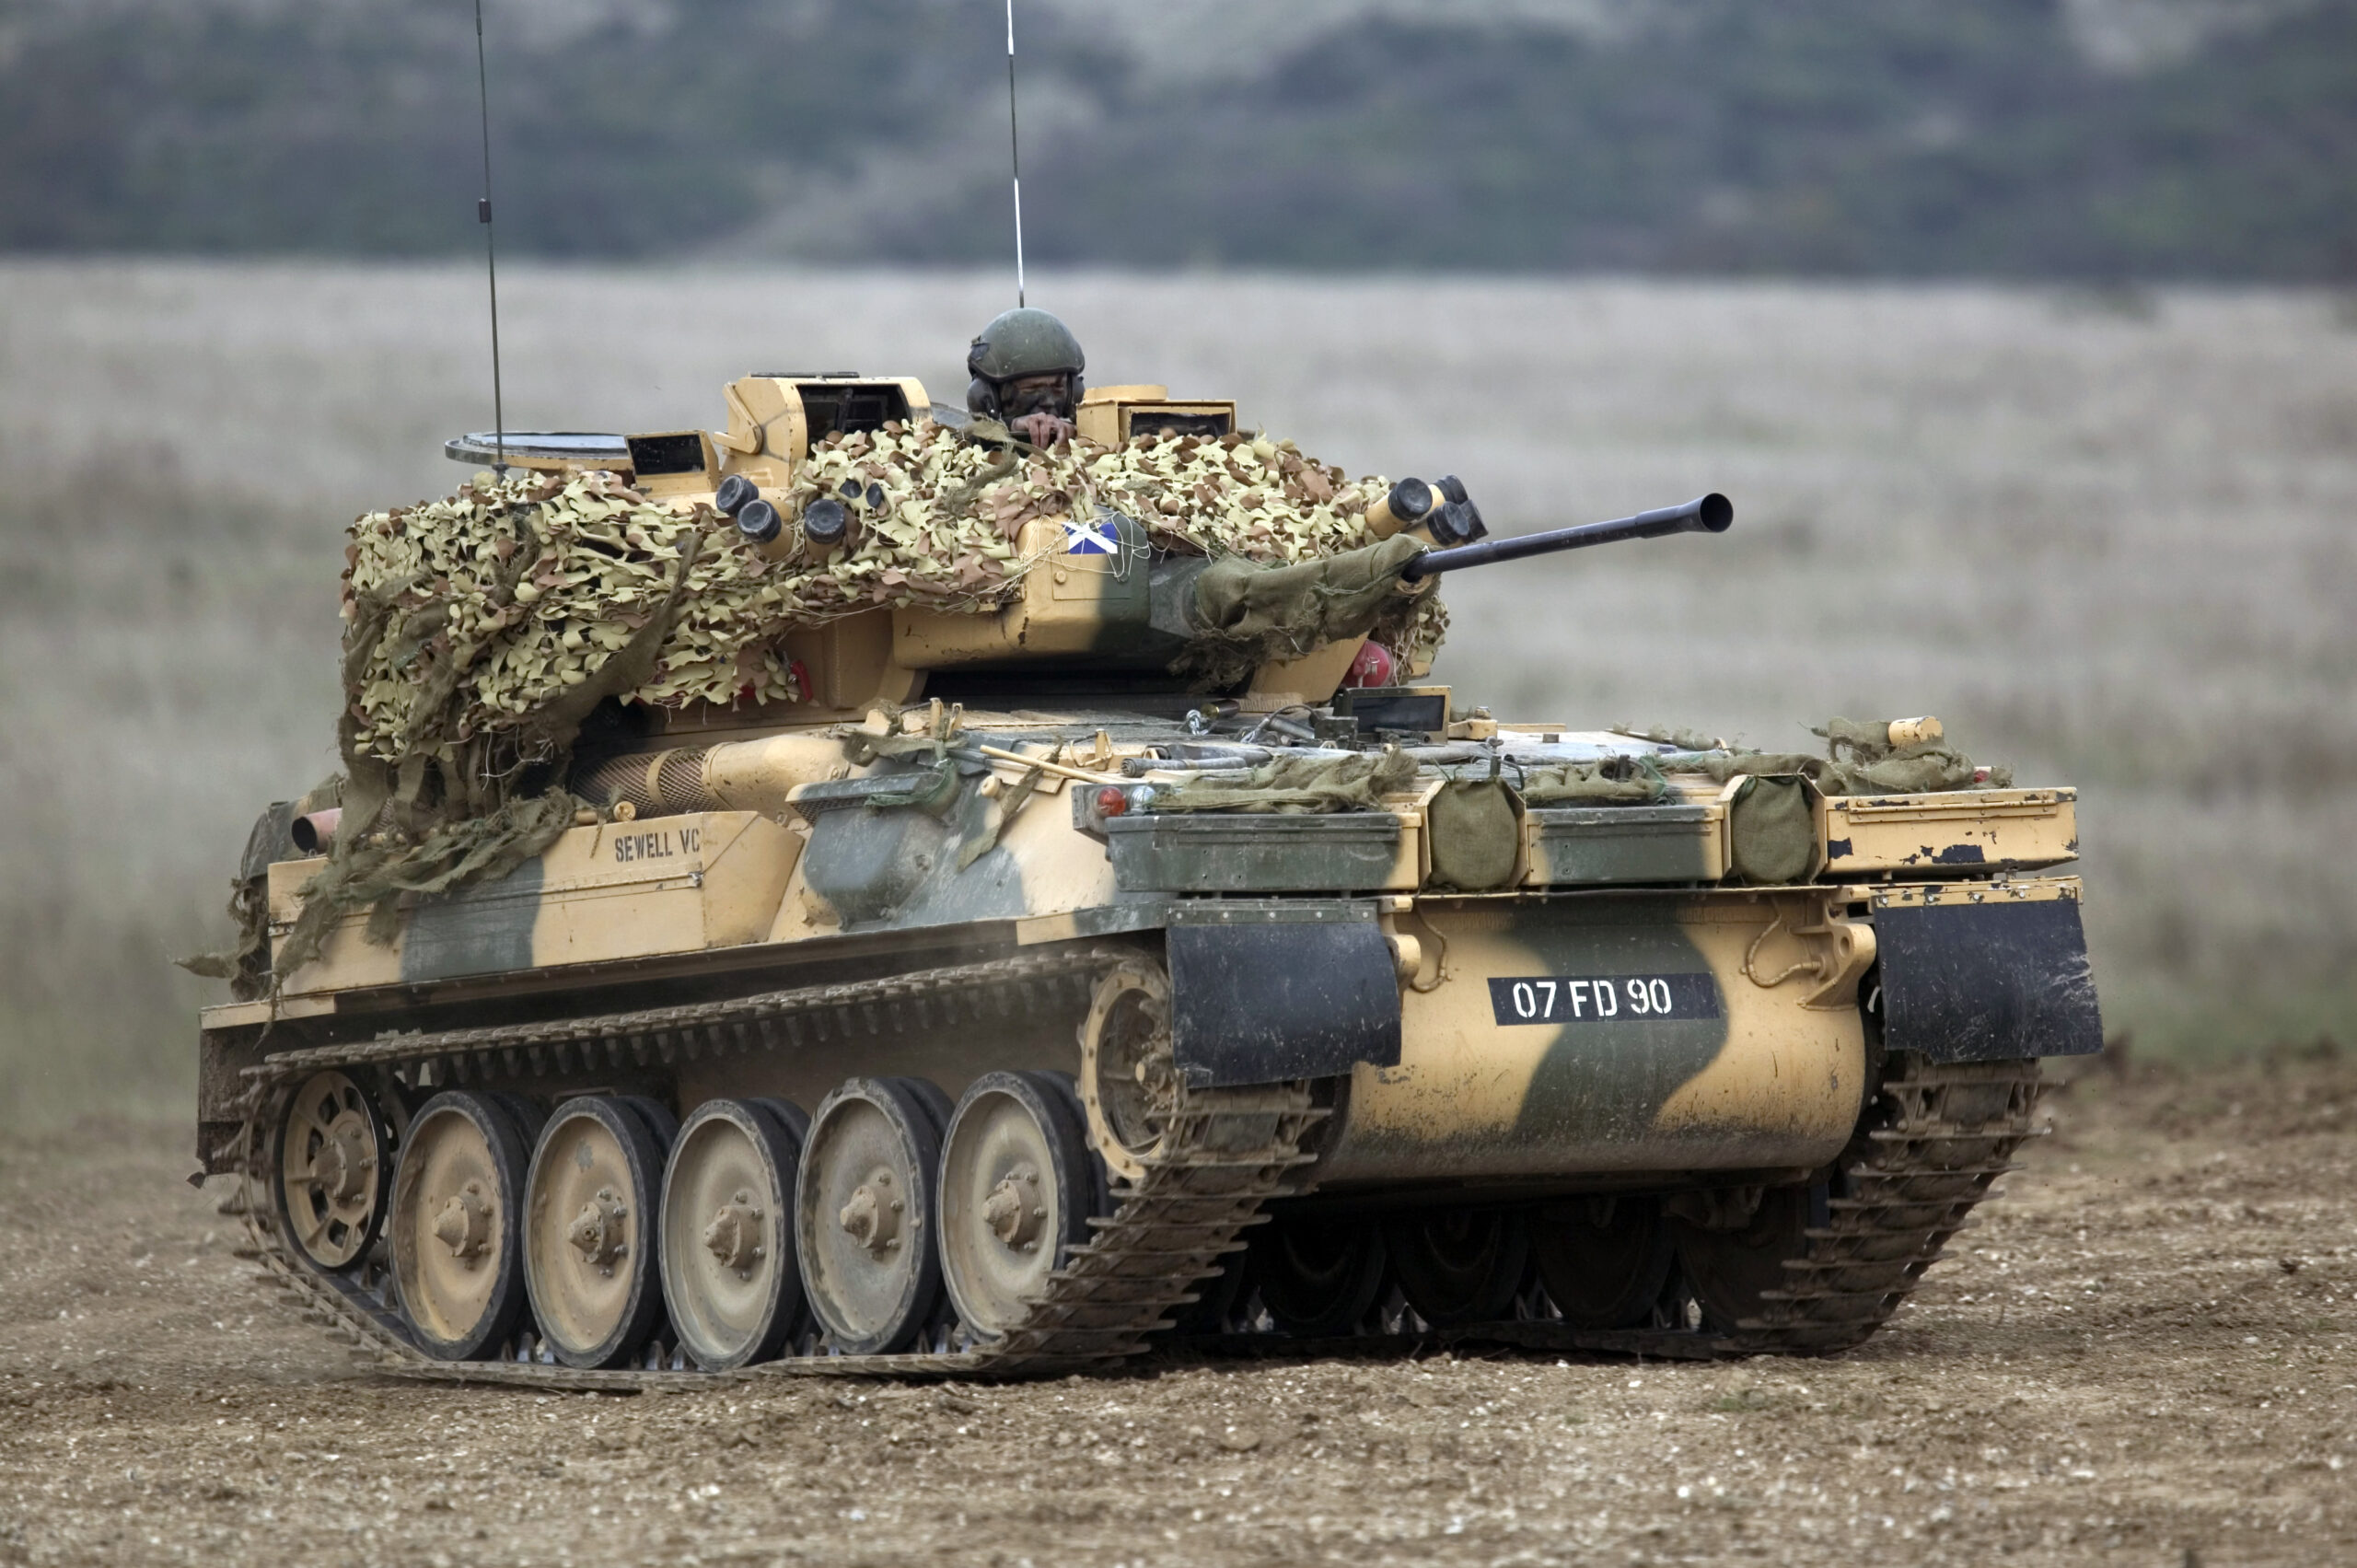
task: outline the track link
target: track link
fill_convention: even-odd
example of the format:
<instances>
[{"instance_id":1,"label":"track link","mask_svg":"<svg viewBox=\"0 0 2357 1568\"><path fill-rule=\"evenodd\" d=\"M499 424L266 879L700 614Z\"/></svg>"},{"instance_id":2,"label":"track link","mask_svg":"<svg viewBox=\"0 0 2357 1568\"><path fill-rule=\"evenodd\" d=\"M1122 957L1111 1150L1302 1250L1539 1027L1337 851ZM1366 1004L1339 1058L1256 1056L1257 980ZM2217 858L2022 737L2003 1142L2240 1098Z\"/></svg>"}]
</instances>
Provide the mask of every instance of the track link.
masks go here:
<instances>
[{"instance_id":1,"label":"track link","mask_svg":"<svg viewBox=\"0 0 2357 1568\"><path fill-rule=\"evenodd\" d=\"M1767 1307L1759 1317L1741 1320L1725 1346L1736 1353L1826 1353L1852 1347L1868 1338L1898 1309L1999 1176L2016 1167L2010 1156L2037 1132L2032 1120L2042 1086L2038 1061L1937 1064L1910 1059L1881 1085L1881 1107L1842 1156L1826 1225L1807 1229L1805 1256L1786 1261L1787 1288L1765 1294Z\"/></svg>"}]
</instances>

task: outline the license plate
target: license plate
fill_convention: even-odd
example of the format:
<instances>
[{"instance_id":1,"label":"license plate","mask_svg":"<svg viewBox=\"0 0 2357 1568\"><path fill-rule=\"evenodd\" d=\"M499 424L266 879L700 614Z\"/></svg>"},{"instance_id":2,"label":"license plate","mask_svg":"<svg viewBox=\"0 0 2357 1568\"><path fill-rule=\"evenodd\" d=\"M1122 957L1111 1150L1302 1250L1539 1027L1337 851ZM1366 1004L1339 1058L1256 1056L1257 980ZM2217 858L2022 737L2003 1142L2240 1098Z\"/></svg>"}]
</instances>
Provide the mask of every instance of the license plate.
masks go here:
<instances>
[{"instance_id":1,"label":"license plate","mask_svg":"<svg viewBox=\"0 0 2357 1568\"><path fill-rule=\"evenodd\" d=\"M1495 1022L1502 1026L1714 1019L1722 1016L1717 987L1711 973L1699 972L1636 975L1502 977L1488 980Z\"/></svg>"}]
</instances>

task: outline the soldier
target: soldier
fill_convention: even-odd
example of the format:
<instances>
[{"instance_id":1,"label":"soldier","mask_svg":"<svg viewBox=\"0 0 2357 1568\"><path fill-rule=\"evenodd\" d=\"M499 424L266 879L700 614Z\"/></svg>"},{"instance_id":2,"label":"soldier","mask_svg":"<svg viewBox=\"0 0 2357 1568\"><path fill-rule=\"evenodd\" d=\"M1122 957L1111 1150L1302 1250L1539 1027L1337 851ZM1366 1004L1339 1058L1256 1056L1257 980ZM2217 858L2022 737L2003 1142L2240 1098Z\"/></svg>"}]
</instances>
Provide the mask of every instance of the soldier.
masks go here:
<instances>
[{"instance_id":1,"label":"soldier","mask_svg":"<svg viewBox=\"0 0 2357 1568\"><path fill-rule=\"evenodd\" d=\"M1077 340L1056 316L1037 308L1017 308L995 317L970 345L968 407L975 415L1002 421L1015 436L1036 447L1046 447L1074 435L1076 408L1082 393L1085 357Z\"/></svg>"}]
</instances>

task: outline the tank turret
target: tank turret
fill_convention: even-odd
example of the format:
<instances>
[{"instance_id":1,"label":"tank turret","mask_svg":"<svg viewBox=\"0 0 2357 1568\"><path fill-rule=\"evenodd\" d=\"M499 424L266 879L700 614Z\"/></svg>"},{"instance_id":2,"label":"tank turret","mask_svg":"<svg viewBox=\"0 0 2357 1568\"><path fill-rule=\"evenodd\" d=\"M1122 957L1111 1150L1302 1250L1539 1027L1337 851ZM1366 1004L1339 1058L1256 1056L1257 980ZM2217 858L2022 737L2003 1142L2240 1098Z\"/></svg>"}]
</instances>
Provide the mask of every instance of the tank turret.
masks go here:
<instances>
[{"instance_id":1,"label":"tank turret","mask_svg":"<svg viewBox=\"0 0 2357 1568\"><path fill-rule=\"evenodd\" d=\"M824 705L852 709L869 700L909 701L932 686L967 698L1056 680L1091 682L1104 691L1180 683L1261 700L1327 702L1353 675L1366 639L1446 572L1608 542L1728 528L1733 509L1717 494L1636 517L1495 540L1461 481L1452 474L1434 482L1403 478L1368 498L1356 521L1365 543L1285 563L1175 550L1114 498L1033 518L1012 541L1017 558L1033 564L1006 600L984 610L902 607L827 623L808 639L827 679ZM603 436L508 432L503 447L512 465L573 472L601 465L625 476L638 492L677 505L706 505L733 521L742 540L772 559L811 564L830 558L881 504L875 482L807 482L809 454L836 436L892 429L927 418L963 438L1032 456L986 415L931 403L916 378L842 373L745 377L726 388L729 429ZM1154 437L1236 438L1235 404L1221 401L1173 402L1161 385L1098 388L1079 401L1078 433L1094 448ZM448 455L472 463L491 459L501 445L476 434L447 444ZM1385 653L1378 666L1414 678L1425 671Z\"/></svg>"}]
</instances>

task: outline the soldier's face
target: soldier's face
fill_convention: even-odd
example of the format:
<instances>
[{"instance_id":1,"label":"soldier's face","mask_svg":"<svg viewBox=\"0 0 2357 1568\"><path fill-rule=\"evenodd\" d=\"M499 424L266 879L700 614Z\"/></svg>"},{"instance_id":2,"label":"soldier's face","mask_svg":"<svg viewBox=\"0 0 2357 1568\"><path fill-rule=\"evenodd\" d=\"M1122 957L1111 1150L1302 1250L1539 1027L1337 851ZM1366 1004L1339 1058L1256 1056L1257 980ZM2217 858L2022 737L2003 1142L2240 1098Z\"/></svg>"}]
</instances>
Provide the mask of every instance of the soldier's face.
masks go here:
<instances>
[{"instance_id":1,"label":"soldier's face","mask_svg":"<svg viewBox=\"0 0 2357 1568\"><path fill-rule=\"evenodd\" d=\"M1061 374L1044 374L1016 378L1004 384L1001 389L1000 400L1003 416L1010 419L1034 412L1044 412L1070 418L1068 377Z\"/></svg>"}]
</instances>

